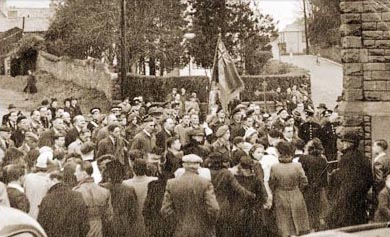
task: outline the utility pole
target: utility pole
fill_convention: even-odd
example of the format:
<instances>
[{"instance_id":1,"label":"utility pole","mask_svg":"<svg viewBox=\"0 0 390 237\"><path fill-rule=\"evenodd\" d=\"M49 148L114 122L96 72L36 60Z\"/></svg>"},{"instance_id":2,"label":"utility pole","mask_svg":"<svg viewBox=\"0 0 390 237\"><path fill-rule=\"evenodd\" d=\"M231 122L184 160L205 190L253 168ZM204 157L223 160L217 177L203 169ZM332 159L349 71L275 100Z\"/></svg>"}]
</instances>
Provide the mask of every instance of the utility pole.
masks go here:
<instances>
[{"instance_id":1,"label":"utility pole","mask_svg":"<svg viewBox=\"0 0 390 237\"><path fill-rule=\"evenodd\" d=\"M120 77L121 83L121 92L122 98L124 95L124 83L126 79L127 70L126 57L126 21L125 16L126 0L120 0L121 2L121 16L120 20L121 40L121 72L120 70L121 79Z\"/></svg>"},{"instance_id":2,"label":"utility pole","mask_svg":"<svg viewBox=\"0 0 390 237\"><path fill-rule=\"evenodd\" d=\"M306 53L307 55L310 54L309 45L308 33L307 24L306 7L306 2L307 1L303 0L303 4L304 16L305 34L306 46Z\"/></svg>"}]
</instances>

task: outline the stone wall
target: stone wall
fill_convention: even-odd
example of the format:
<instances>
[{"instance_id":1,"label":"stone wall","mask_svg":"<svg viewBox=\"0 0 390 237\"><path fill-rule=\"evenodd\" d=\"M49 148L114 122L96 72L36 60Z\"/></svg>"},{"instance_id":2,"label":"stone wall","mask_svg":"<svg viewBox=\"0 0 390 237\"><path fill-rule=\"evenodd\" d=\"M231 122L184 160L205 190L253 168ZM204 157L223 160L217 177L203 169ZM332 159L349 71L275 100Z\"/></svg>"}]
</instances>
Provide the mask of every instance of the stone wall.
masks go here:
<instances>
[{"instance_id":1,"label":"stone wall","mask_svg":"<svg viewBox=\"0 0 390 237\"><path fill-rule=\"evenodd\" d=\"M114 82L117 77L117 74L111 73L109 70L107 65L95 59L83 60L71 59L64 57L59 57L40 51L37 58L36 66L36 70L46 72L50 74L59 80L70 81L79 86L88 89L95 89L104 93L108 101L112 102L113 98L113 94Z\"/></svg>"},{"instance_id":2,"label":"stone wall","mask_svg":"<svg viewBox=\"0 0 390 237\"><path fill-rule=\"evenodd\" d=\"M366 155L371 156L371 141L378 139L385 139L390 143L390 28L390 0L368 0L358 1L342 0L340 4L341 14L341 25L340 29L342 38L342 49L341 53L343 65L344 78L343 83L343 100L340 105L340 111L345 116L344 125L347 129L357 130L364 138L363 144Z\"/></svg>"}]
</instances>

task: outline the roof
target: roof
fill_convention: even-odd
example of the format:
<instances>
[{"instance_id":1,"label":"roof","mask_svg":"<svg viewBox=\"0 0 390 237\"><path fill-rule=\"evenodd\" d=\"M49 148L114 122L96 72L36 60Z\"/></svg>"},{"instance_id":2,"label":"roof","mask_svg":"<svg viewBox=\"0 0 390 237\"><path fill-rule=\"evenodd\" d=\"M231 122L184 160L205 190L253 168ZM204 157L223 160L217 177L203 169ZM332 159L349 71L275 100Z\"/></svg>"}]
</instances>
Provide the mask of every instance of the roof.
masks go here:
<instances>
[{"instance_id":1,"label":"roof","mask_svg":"<svg viewBox=\"0 0 390 237\"><path fill-rule=\"evenodd\" d=\"M31 17L29 18L25 18L25 23L24 32L42 32L47 31L50 25L50 19L46 17L37 17L35 18ZM22 28L23 23L23 19L21 16L20 18L16 18L6 19L0 18L0 32L4 32L15 27Z\"/></svg>"},{"instance_id":2,"label":"roof","mask_svg":"<svg viewBox=\"0 0 390 237\"><path fill-rule=\"evenodd\" d=\"M293 23L288 25L280 32L295 32L304 31L304 25L302 24L297 23Z\"/></svg>"}]
</instances>

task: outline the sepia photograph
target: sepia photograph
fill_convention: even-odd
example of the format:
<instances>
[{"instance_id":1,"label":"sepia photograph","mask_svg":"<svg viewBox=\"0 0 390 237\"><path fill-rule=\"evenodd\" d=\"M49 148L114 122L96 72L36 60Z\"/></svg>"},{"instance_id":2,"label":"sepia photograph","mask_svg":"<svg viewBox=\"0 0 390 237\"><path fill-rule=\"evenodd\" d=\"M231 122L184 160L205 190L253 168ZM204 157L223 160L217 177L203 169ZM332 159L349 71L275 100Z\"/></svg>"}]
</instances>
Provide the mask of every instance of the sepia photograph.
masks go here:
<instances>
[{"instance_id":1,"label":"sepia photograph","mask_svg":"<svg viewBox=\"0 0 390 237\"><path fill-rule=\"evenodd\" d=\"M390 237L390 0L0 0L0 237L344 237Z\"/></svg>"}]
</instances>

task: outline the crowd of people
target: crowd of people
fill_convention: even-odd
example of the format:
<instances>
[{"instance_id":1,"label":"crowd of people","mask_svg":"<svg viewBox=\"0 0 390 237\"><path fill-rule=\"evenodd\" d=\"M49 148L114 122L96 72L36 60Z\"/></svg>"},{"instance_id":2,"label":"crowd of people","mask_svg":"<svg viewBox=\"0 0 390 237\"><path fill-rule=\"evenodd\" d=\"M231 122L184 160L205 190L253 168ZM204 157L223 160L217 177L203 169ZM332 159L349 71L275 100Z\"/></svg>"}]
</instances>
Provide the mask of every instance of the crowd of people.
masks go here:
<instances>
[{"instance_id":1,"label":"crowd of people","mask_svg":"<svg viewBox=\"0 0 390 237\"><path fill-rule=\"evenodd\" d=\"M91 108L88 114L83 113L76 98L65 99L63 106L55 99L45 100L28 114L20 112L12 103L3 117L0 129L0 205L7 205L27 213L41 224L49 236L294 236L330 228L335 228L366 223L370 221L390 221L390 160L387 154L387 142L383 140L373 141L373 165L358 149L361 139L357 133L342 130L339 115L322 104L315 108L306 96L299 97L295 87L290 98L279 91L280 95L275 112L263 111L259 104L236 102L229 113L218 106L213 106L208 114L203 116L195 93L184 100L175 88L162 106L144 101L144 97L126 98L104 115L99 107Z\"/></svg>"}]
</instances>

